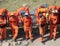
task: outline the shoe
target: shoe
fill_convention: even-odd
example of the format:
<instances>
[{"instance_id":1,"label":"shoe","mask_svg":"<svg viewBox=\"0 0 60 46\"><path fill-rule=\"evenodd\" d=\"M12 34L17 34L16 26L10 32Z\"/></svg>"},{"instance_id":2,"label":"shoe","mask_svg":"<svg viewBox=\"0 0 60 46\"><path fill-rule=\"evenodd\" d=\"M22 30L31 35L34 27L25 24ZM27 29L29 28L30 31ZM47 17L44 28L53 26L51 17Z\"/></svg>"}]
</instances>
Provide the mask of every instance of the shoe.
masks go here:
<instances>
[{"instance_id":1,"label":"shoe","mask_svg":"<svg viewBox=\"0 0 60 46\"><path fill-rule=\"evenodd\" d=\"M35 41L33 40L32 38L31 42Z\"/></svg>"},{"instance_id":2,"label":"shoe","mask_svg":"<svg viewBox=\"0 0 60 46\"><path fill-rule=\"evenodd\" d=\"M53 40L56 41L56 39Z\"/></svg>"},{"instance_id":3,"label":"shoe","mask_svg":"<svg viewBox=\"0 0 60 46\"><path fill-rule=\"evenodd\" d=\"M52 38L48 39L50 40L54 39Z\"/></svg>"},{"instance_id":4,"label":"shoe","mask_svg":"<svg viewBox=\"0 0 60 46\"><path fill-rule=\"evenodd\" d=\"M12 39L10 41L12 42L16 40Z\"/></svg>"},{"instance_id":5,"label":"shoe","mask_svg":"<svg viewBox=\"0 0 60 46\"><path fill-rule=\"evenodd\" d=\"M40 42L45 45L45 42L44 41Z\"/></svg>"}]
</instances>

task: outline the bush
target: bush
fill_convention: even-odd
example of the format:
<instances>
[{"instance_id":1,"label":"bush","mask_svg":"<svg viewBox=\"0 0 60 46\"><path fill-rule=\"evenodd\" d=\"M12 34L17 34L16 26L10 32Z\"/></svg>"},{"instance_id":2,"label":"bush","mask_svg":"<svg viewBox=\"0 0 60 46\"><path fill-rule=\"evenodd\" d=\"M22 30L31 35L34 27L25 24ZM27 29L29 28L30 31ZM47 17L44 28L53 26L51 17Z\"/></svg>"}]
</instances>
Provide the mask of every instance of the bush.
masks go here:
<instances>
[{"instance_id":1,"label":"bush","mask_svg":"<svg viewBox=\"0 0 60 46\"><path fill-rule=\"evenodd\" d=\"M33 0L33 2L37 2L37 0Z\"/></svg>"}]
</instances>

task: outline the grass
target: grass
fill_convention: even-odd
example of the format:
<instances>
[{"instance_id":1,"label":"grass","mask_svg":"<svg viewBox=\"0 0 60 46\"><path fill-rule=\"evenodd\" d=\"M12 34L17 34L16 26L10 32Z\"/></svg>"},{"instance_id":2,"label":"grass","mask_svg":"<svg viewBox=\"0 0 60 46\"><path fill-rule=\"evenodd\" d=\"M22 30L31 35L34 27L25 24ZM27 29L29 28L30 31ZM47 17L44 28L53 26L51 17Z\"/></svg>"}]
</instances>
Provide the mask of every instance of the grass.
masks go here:
<instances>
[{"instance_id":1,"label":"grass","mask_svg":"<svg viewBox=\"0 0 60 46\"><path fill-rule=\"evenodd\" d=\"M46 3L50 5L53 5L54 4L54 0L3 0L5 1L0 0L0 8L3 8L4 7L10 11L8 12L15 11L19 8L22 7L22 4L27 3L28 3L30 9L32 9L41 5L42 4ZM56 5L60 5L59 2L60 4L60 0L57 0L57 1Z\"/></svg>"}]
</instances>

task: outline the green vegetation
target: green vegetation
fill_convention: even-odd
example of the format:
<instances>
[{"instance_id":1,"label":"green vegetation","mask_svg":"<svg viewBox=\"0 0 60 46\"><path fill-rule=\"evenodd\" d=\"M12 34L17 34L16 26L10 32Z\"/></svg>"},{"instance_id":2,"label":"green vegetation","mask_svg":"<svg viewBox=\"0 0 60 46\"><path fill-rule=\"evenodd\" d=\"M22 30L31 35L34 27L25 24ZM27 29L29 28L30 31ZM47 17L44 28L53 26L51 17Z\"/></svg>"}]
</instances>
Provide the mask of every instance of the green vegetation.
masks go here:
<instances>
[{"instance_id":1,"label":"green vegetation","mask_svg":"<svg viewBox=\"0 0 60 46\"><path fill-rule=\"evenodd\" d=\"M4 7L10 11L15 11L19 8L22 7L22 4L27 3L28 3L30 9L32 9L41 5L46 3L50 5L54 5L54 0L3 0L5 1L0 0L0 8L4 8ZM60 5L59 2L60 4L60 0L57 0L57 1L56 5Z\"/></svg>"}]
</instances>

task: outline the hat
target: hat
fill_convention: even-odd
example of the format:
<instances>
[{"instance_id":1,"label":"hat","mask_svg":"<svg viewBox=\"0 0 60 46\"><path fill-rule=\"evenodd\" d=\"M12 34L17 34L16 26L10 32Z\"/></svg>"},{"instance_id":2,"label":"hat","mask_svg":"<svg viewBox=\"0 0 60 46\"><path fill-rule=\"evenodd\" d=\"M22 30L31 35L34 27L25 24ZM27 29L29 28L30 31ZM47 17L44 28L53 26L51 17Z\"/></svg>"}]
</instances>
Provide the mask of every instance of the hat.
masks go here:
<instances>
[{"instance_id":1,"label":"hat","mask_svg":"<svg viewBox=\"0 0 60 46\"><path fill-rule=\"evenodd\" d=\"M58 13L58 10L52 10L52 13Z\"/></svg>"},{"instance_id":2,"label":"hat","mask_svg":"<svg viewBox=\"0 0 60 46\"><path fill-rule=\"evenodd\" d=\"M55 10L56 13L58 13L58 10Z\"/></svg>"},{"instance_id":3,"label":"hat","mask_svg":"<svg viewBox=\"0 0 60 46\"><path fill-rule=\"evenodd\" d=\"M23 14L26 15L28 15L28 13Z\"/></svg>"},{"instance_id":4,"label":"hat","mask_svg":"<svg viewBox=\"0 0 60 46\"><path fill-rule=\"evenodd\" d=\"M26 11L25 12L24 10L20 12L20 15L24 15Z\"/></svg>"}]
</instances>

